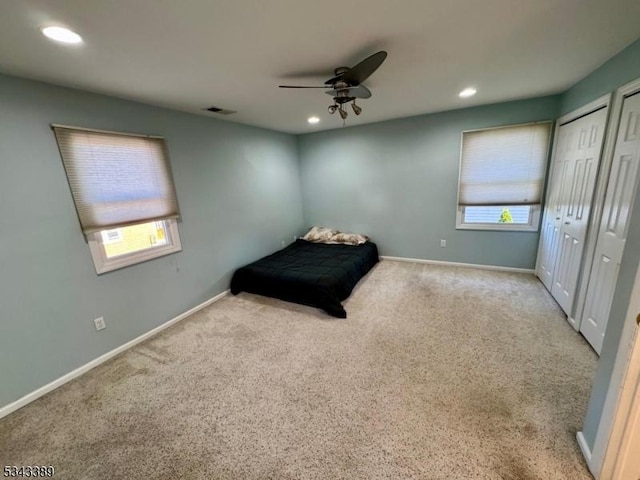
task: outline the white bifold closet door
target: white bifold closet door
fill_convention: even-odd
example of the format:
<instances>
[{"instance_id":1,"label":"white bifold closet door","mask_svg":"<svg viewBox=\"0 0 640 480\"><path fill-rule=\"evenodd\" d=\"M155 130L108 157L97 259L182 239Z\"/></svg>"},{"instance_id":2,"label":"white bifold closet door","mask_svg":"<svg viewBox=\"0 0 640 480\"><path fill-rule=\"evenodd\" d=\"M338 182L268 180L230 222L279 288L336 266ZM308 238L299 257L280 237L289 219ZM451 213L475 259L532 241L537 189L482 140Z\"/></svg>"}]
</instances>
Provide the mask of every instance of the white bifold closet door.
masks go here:
<instances>
[{"instance_id":1,"label":"white bifold closet door","mask_svg":"<svg viewBox=\"0 0 640 480\"><path fill-rule=\"evenodd\" d=\"M563 125L559 128L557 144L552 165L552 174L541 234L537 274L565 312L571 315L576 292L591 210L592 202L599 165L607 118L607 108L605 107Z\"/></svg>"},{"instance_id":2,"label":"white bifold closet door","mask_svg":"<svg viewBox=\"0 0 640 480\"><path fill-rule=\"evenodd\" d=\"M563 213L563 205L561 200L564 196L563 191L567 174L567 167L566 154L569 128L560 127L557 134L556 145L550 175L551 180L548 188L545 211L541 231L537 275L548 290L552 289L554 269L558 251L560 230Z\"/></svg>"},{"instance_id":3,"label":"white bifold closet door","mask_svg":"<svg viewBox=\"0 0 640 480\"><path fill-rule=\"evenodd\" d=\"M627 234L631 210L636 195L640 160L640 92L624 100L605 198L601 223L599 229L592 268L587 289L586 300L581 319L580 328L581 332L597 352L601 350Z\"/></svg>"}]
</instances>

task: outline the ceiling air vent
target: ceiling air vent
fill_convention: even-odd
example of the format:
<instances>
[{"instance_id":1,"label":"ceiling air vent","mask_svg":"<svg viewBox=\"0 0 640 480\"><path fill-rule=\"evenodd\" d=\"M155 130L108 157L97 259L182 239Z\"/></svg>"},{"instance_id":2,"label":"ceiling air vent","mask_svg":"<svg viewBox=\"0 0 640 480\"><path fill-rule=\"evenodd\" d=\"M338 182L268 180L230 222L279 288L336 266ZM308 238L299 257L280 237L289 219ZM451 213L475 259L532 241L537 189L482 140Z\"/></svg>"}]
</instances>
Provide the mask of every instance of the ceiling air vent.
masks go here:
<instances>
[{"instance_id":1,"label":"ceiling air vent","mask_svg":"<svg viewBox=\"0 0 640 480\"><path fill-rule=\"evenodd\" d=\"M205 110L214 113L220 114L223 115L228 115L233 114L238 112L236 111L230 110L213 106L211 107L203 109Z\"/></svg>"}]
</instances>

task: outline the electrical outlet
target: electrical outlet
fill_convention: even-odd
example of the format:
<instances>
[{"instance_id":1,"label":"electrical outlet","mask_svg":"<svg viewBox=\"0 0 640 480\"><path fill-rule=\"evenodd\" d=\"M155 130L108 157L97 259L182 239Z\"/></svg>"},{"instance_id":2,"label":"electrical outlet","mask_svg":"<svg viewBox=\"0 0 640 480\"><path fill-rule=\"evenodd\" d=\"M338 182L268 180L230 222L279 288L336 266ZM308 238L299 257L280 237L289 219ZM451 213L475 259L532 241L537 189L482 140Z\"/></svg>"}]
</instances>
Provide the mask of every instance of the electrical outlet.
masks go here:
<instances>
[{"instance_id":1,"label":"electrical outlet","mask_svg":"<svg viewBox=\"0 0 640 480\"><path fill-rule=\"evenodd\" d=\"M96 330L98 331L102 330L106 328L106 324L104 318L102 317L100 317L96 319L95 318L94 322Z\"/></svg>"},{"instance_id":2,"label":"electrical outlet","mask_svg":"<svg viewBox=\"0 0 640 480\"><path fill-rule=\"evenodd\" d=\"M286 246L285 241L286 240L282 240L281 242L281 246L284 247Z\"/></svg>"},{"instance_id":3,"label":"electrical outlet","mask_svg":"<svg viewBox=\"0 0 640 480\"><path fill-rule=\"evenodd\" d=\"M293 237L293 238L294 243L297 239L297 237L295 234Z\"/></svg>"},{"instance_id":4,"label":"electrical outlet","mask_svg":"<svg viewBox=\"0 0 640 480\"><path fill-rule=\"evenodd\" d=\"M446 241L445 239L441 239L440 244L441 247L446 247Z\"/></svg>"}]
</instances>

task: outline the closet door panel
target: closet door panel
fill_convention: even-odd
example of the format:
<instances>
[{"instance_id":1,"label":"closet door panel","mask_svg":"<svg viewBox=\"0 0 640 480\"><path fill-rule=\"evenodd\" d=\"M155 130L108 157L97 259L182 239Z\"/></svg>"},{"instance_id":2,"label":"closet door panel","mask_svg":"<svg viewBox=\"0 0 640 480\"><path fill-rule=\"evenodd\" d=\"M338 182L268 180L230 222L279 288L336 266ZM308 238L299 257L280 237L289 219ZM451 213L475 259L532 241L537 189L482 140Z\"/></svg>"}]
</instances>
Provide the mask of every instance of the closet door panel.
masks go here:
<instances>
[{"instance_id":1,"label":"closet door panel","mask_svg":"<svg viewBox=\"0 0 640 480\"><path fill-rule=\"evenodd\" d=\"M565 312L571 316L577 288L593 198L603 142L607 116L607 109L603 108L566 125L572 133L566 156L567 168L563 190L561 223L559 227L560 244L554 266L551 293Z\"/></svg>"},{"instance_id":2,"label":"closet door panel","mask_svg":"<svg viewBox=\"0 0 640 480\"><path fill-rule=\"evenodd\" d=\"M566 182L567 169L568 163L562 156L565 150L565 146L564 142L566 138L565 132L559 132L558 146L556 150L556 156L554 160L546 207L541 230L539 256L536 274L550 292L552 288L553 273L558 250L560 243L560 228L562 217L562 209L563 187Z\"/></svg>"},{"instance_id":3,"label":"closet door panel","mask_svg":"<svg viewBox=\"0 0 640 480\"><path fill-rule=\"evenodd\" d=\"M601 350L627 233L631 210L637 191L640 161L640 92L626 99L623 105L620 124L616 140L612 165L607 187L603 209L603 214L599 230L594 259L594 265L591 272L587 289L586 301L581 320L581 332L597 352Z\"/></svg>"}]
</instances>

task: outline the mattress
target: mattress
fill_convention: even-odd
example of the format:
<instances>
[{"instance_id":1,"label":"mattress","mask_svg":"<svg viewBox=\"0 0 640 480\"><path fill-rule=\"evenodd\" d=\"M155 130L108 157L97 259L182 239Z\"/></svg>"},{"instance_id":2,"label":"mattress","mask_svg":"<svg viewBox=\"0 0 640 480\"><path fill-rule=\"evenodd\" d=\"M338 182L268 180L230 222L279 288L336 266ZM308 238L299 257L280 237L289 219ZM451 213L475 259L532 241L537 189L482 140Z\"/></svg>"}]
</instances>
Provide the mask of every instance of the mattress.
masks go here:
<instances>
[{"instance_id":1,"label":"mattress","mask_svg":"<svg viewBox=\"0 0 640 480\"><path fill-rule=\"evenodd\" d=\"M234 273L231 283L231 291L234 295L244 291L320 308L335 317L346 318L346 312L340 303L348 297L359 280L379 261L377 246L369 241L361 245L327 244L310 242L300 239L286 248L239 269Z\"/></svg>"}]
</instances>

